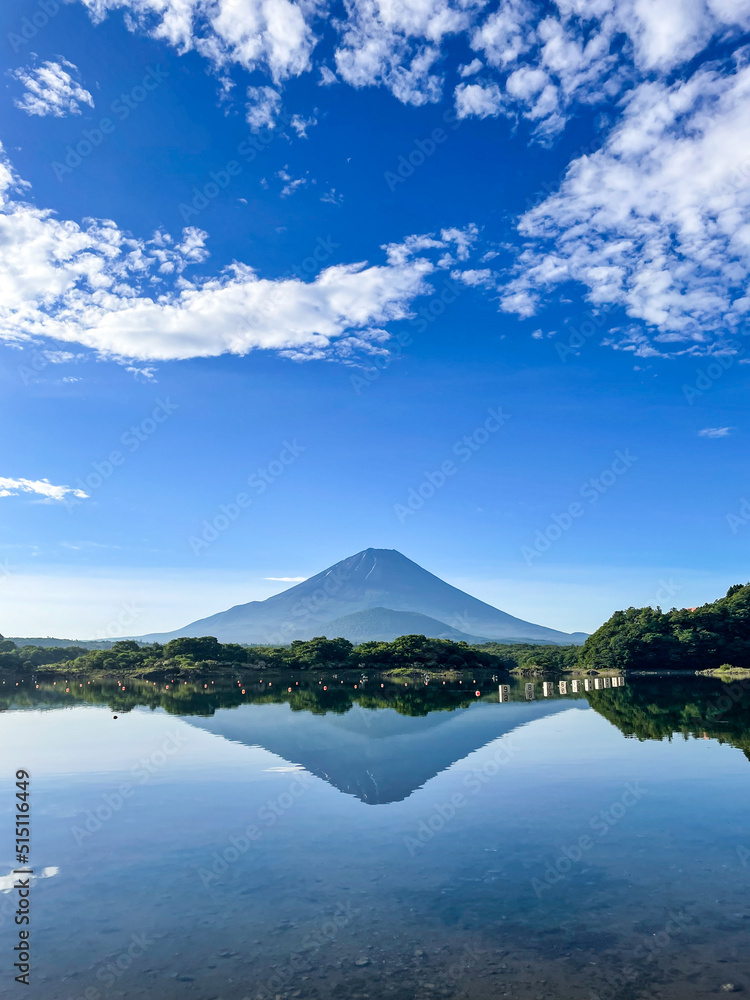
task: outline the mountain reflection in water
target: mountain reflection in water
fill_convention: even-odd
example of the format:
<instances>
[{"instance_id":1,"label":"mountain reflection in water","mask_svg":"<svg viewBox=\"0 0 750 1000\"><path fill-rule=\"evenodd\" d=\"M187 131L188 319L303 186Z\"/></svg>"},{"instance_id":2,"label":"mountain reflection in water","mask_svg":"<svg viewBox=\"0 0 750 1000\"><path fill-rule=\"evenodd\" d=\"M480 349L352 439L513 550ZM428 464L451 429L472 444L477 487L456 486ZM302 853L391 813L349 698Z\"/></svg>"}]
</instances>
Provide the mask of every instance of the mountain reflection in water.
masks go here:
<instances>
[{"instance_id":1,"label":"mountain reflection in water","mask_svg":"<svg viewBox=\"0 0 750 1000\"><path fill-rule=\"evenodd\" d=\"M629 677L619 675L541 680L502 678L490 675L444 681L426 676L405 680L346 673L293 673L232 680L115 680L81 676L64 680L38 679L4 683L0 708L51 707L80 703L105 704L120 715L138 707L159 708L185 719L189 724L233 742L263 748L329 782L339 790L372 804L399 801L459 760L518 727L572 708L596 711L629 737L662 740L676 736L713 739L742 749L750 761L750 681L727 684L715 678L689 676Z\"/></svg>"},{"instance_id":2,"label":"mountain reflection in water","mask_svg":"<svg viewBox=\"0 0 750 1000\"><path fill-rule=\"evenodd\" d=\"M749 989L747 875L750 856L750 684L696 676L547 678L396 676L297 673L149 680L39 674L0 682L0 755L32 773L33 863L42 876L34 882L34 977L28 1000L276 1000L489 1000L505 994L519 1000L615 999L702 1000L728 986ZM11 857L0 846L0 925L11 917ZM7 964L0 966L0 992L15 988Z\"/></svg>"}]
</instances>

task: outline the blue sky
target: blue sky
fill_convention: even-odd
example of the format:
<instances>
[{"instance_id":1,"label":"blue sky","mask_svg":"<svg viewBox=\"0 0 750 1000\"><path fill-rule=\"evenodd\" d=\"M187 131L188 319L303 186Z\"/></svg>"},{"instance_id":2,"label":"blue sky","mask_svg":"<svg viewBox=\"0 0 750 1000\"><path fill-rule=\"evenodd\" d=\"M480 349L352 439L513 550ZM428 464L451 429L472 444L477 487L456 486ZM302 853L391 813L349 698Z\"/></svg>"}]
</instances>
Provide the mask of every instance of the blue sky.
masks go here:
<instances>
[{"instance_id":1,"label":"blue sky","mask_svg":"<svg viewBox=\"0 0 750 1000\"><path fill-rule=\"evenodd\" d=\"M338 5L282 0L50 0L5 4L0 14L3 53L0 278L0 400L6 429L0 472L0 630L7 635L101 636L162 630L275 591L367 546L397 548L438 575L515 615L563 630L592 630L620 606L693 606L745 579L750 512L746 454L746 289L750 257L748 3L489 4L443 0Z\"/></svg>"}]
</instances>

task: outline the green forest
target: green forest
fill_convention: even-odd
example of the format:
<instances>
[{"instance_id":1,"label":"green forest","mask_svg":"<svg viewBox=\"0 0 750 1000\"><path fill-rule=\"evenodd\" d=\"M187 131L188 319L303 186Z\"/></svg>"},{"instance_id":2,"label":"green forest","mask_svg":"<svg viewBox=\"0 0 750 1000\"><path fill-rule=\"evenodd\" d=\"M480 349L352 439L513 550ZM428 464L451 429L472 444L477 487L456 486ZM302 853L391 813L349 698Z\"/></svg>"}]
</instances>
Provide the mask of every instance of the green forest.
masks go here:
<instances>
[{"instance_id":1,"label":"green forest","mask_svg":"<svg viewBox=\"0 0 750 1000\"><path fill-rule=\"evenodd\" d=\"M19 670L60 669L66 672L125 672L142 676L153 674L183 674L187 672L223 672L241 669L315 670L324 669L370 669L384 671L408 667L427 670L455 670L502 669L503 663L498 655L480 647L417 635L400 637L392 642L368 642L355 646L346 639L313 638L307 641L295 641L287 646L274 647L219 643L215 637L177 638L165 644L140 645L133 640L116 641L109 649L86 650L79 647L55 647L17 646L10 640L0 641L0 668Z\"/></svg>"},{"instance_id":2,"label":"green forest","mask_svg":"<svg viewBox=\"0 0 750 1000\"><path fill-rule=\"evenodd\" d=\"M717 669L724 665L746 668L750 667L750 584L729 587L726 597L693 609L673 609L667 612L649 607L618 611L587 640L579 652L578 665L580 669L593 669L698 670Z\"/></svg>"}]
</instances>

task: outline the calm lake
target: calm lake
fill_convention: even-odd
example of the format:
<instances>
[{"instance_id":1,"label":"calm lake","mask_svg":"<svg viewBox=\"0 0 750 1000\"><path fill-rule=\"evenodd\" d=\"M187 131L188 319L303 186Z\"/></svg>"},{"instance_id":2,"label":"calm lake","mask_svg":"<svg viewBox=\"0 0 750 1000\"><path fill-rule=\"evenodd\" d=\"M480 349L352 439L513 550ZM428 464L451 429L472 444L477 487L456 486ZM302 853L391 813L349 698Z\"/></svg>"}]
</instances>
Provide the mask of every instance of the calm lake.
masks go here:
<instances>
[{"instance_id":1,"label":"calm lake","mask_svg":"<svg viewBox=\"0 0 750 1000\"><path fill-rule=\"evenodd\" d=\"M213 680L106 683L91 677L7 679L0 688L0 757L3 761L0 844L0 990L3 995L47 1000L325 998L662 998L684 1000L750 989L750 687L699 677L632 677L603 686L514 681L504 688L491 675L446 681L295 673ZM14 792L18 767L31 774L31 987L14 983Z\"/></svg>"}]
</instances>

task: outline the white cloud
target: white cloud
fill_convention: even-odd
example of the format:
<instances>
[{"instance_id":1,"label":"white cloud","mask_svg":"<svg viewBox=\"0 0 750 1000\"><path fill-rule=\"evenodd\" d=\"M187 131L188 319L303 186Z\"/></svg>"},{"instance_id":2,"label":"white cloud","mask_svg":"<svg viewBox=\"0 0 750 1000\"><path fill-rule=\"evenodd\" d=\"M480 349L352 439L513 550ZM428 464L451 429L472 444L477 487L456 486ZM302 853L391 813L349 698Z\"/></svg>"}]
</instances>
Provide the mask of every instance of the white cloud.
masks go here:
<instances>
[{"instance_id":1,"label":"white cloud","mask_svg":"<svg viewBox=\"0 0 750 1000\"><path fill-rule=\"evenodd\" d=\"M130 23L167 42L182 52L195 49L219 68L235 63L247 70L265 70L276 83L310 69L310 56L316 41L311 25L317 6L314 2L283 0L79 0L88 8L93 20L100 21L109 11L121 9L126 12Z\"/></svg>"},{"instance_id":2,"label":"white cloud","mask_svg":"<svg viewBox=\"0 0 750 1000\"><path fill-rule=\"evenodd\" d=\"M354 86L385 85L401 102L416 105L439 101L442 93L443 75L435 70L441 55L440 45L445 39L469 28L476 13L483 5L481 0L402 0L398 4L387 0L349 0L346 6L347 17L340 22L340 40L335 55L338 72L342 79Z\"/></svg>"},{"instance_id":3,"label":"white cloud","mask_svg":"<svg viewBox=\"0 0 750 1000\"><path fill-rule=\"evenodd\" d=\"M334 72L327 66L324 64L319 67L320 77L318 84L320 86L329 86L339 82Z\"/></svg>"},{"instance_id":4,"label":"white cloud","mask_svg":"<svg viewBox=\"0 0 750 1000\"><path fill-rule=\"evenodd\" d=\"M294 114L290 120L290 124L300 138L307 138L307 129L316 125L318 120L313 116L306 119L298 114Z\"/></svg>"},{"instance_id":5,"label":"white cloud","mask_svg":"<svg viewBox=\"0 0 750 1000\"><path fill-rule=\"evenodd\" d=\"M262 578L265 580L279 582L285 582L296 583L303 582L308 578L301 576L296 576L292 577L268 577Z\"/></svg>"},{"instance_id":6,"label":"white cloud","mask_svg":"<svg viewBox=\"0 0 750 1000\"><path fill-rule=\"evenodd\" d=\"M331 188L330 190L320 197L320 201L336 205L339 205L343 203L343 195L337 192L335 188Z\"/></svg>"},{"instance_id":7,"label":"white cloud","mask_svg":"<svg viewBox=\"0 0 750 1000\"><path fill-rule=\"evenodd\" d=\"M294 179L288 171L288 166L286 166L277 172L276 176L284 182L284 187L282 188L281 195L282 198L287 197L292 194L301 187L306 186L308 182L307 176Z\"/></svg>"},{"instance_id":8,"label":"white cloud","mask_svg":"<svg viewBox=\"0 0 750 1000\"><path fill-rule=\"evenodd\" d=\"M388 334L383 329L391 321L409 318L413 299L432 290L427 279L435 272L434 251L452 249L459 261L466 261L478 230L445 229L440 237L414 236L386 247L387 263L352 262L325 267L310 282L295 278L263 279L247 264L235 262L216 277L188 280L185 271L205 260L204 232L186 228L179 242L159 231L149 240L133 239L109 220L90 220L84 225L55 219L52 214L12 196L24 186L13 175L9 164L0 157L0 339L15 344L48 337L60 344L79 344L109 358L149 361L248 353L256 349L274 350L293 358L349 357L352 353L379 351Z\"/></svg>"},{"instance_id":9,"label":"white cloud","mask_svg":"<svg viewBox=\"0 0 750 1000\"><path fill-rule=\"evenodd\" d=\"M441 240L445 243L455 245L455 254L458 260L463 261L468 260L473 246L477 239L479 234L478 228L474 225L470 225L462 229L454 228L444 228L441 232Z\"/></svg>"},{"instance_id":10,"label":"white cloud","mask_svg":"<svg viewBox=\"0 0 750 1000\"><path fill-rule=\"evenodd\" d=\"M469 64L461 66L459 69L459 75L464 78L474 75L483 68L483 64L481 60L475 57Z\"/></svg>"},{"instance_id":11,"label":"white cloud","mask_svg":"<svg viewBox=\"0 0 750 1000\"><path fill-rule=\"evenodd\" d=\"M468 269L461 271L455 270L451 272L451 277L471 287L494 287L495 283L495 277L493 273L490 269Z\"/></svg>"},{"instance_id":12,"label":"white cloud","mask_svg":"<svg viewBox=\"0 0 750 1000\"><path fill-rule=\"evenodd\" d=\"M699 436L713 439L725 437L729 435L733 428L729 427L718 427L714 428L706 428L702 429L698 432Z\"/></svg>"},{"instance_id":13,"label":"white cloud","mask_svg":"<svg viewBox=\"0 0 750 1000\"><path fill-rule=\"evenodd\" d=\"M145 383L151 382L153 383L157 381L156 376L156 368L148 366L125 365L125 370L133 376L138 381Z\"/></svg>"},{"instance_id":14,"label":"white cloud","mask_svg":"<svg viewBox=\"0 0 750 1000\"><path fill-rule=\"evenodd\" d=\"M81 0L96 21L112 10L124 10L132 23L184 51L195 49L221 70L234 63L248 70L266 72L275 86L313 69L316 47L322 39L333 46L337 76L323 60L317 66L323 87L342 80L355 87L384 86L403 103L421 105L441 99L446 79L483 73L475 91L458 84L455 98L462 115L477 114L484 117L501 113L528 118L542 139L561 129L575 104L614 100L632 82L665 75L688 62L715 38L731 39L750 28L750 0L555 0L554 5L535 0L501 0L496 6L477 0L348 0L333 18L330 5L320 0ZM450 41L457 38L477 56L446 66ZM531 89L531 80L543 80L545 85Z\"/></svg>"},{"instance_id":15,"label":"white cloud","mask_svg":"<svg viewBox=\"0 0 750 1000\"><path fill-rule=\"evenodd\" d=\"M542 294L565 282L580 282L595 307L618 306L653 329L656 342L711 345L744 324L750 305L747 287L750 269L750 66L740 66L734 73L722 74L712 67L699 70L690 78L669 86L659 81L638 85L625 103L622 118L599 151L572 161L558 191L523 216L518 227L528 246L519 259L517 276L504 289L504 309L527 317L536 311ZM648 333L635 331L629 349L642 352L637 340L644 337L646 351L653 350Z\"/></svg>"},{"instance_id":16,"label":"white cloud","mask_svg":"<svg viewBox=\"0 0 750 1000\"><path fill-rule=\"evenodd\" d=\"M474 27L471 37L472 48L483 55L496 74L490 81L480 83L481 91L466 92L463 84L456 87L456 107L461 115L520 114L536 123L537 134L544 138L560 130L575 103L585 104L614 98L633 80L655 74L665 75L692 59L716 36L728 37L750 29L750 0L556 0L556 9L526 0L503 0L497 9ZM498 100L494 86L500 88L504 100Z\"/></svg>"},{"instance_id":17,"label":"white cloud","mask_svg":"<svg viewBox=\"0 0 750 1000\"><path fill-rule=\"evenodd\" d=\"M60 62L48 61L39 67L27 67L13 71L11 75L21 82L26 89L22 97L15 101L16 106L30 115L63 117L69 114L81 114L80 104L84 103L94 108L93 96L77 82L68 70L77 73L77 67L63 58Z\"/></svg>"},{"instance_id":18,"label":"white cloud","mask_svg":"<svg viewBox=\"0 0 750 1000\"><path fill-rule=\"evenodd\" d=\"M40 496L49 502L58 501L64 501L69 495L86 499L89 495L82 490L67 486L51 484L48 479L38 480L31 480L23 478L14 478L0 477L0 497L19 496L17 495L28 493Z\"/></svg>"},{"instance_id":19,"label":"white cloud","mask_svg":"<svg viewBox=\"0 0 750 1000\"><path fill-rule=\"evenodd\" d=\"M247 94L249 101L246 107L246 120L253 131L258 131L263 127L275 128L275 120L281 105L281 94L273 88L268 86L260 87L248 87Z\"/></svg>"},{"instance_id":20,"label":"white cloud","mask_svg":"<svg viewBox=\"0 0 750 1000\"><path fill-rule=\"evenodd\" d=\"M485 84L477 83L475 84L460 84L455 90L456 109L459 119L474 116L481 118L498 116L503 108L503 94L496 83Z\"/></svg>"}]
</instances>

